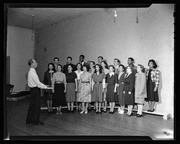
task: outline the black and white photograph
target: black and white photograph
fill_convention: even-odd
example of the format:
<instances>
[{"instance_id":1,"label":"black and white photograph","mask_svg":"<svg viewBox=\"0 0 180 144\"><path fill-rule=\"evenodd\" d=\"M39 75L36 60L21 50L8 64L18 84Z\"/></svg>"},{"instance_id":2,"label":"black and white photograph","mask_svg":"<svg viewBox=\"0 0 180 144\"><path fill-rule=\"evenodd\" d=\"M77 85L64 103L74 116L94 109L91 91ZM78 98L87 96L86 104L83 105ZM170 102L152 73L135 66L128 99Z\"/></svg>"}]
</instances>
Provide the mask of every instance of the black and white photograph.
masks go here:
<instances>
[{"instance_id":1,"label":"black and white photograph","mask_svg":"<svg viewBox=\"0 0 180 144\"><path fill-rule=\"evenodd\" d=\"M5 67L4 84L5 86L3 98L4 108L4 140L37 140L41 139L52 140L107 140L113 140L124 141L134 140L155 141L159 140L166 141L172 141L176 139L175 130L175 104L174 81L174 65L176 8L174 3L136 3L98 4L90 5L76 4L52 4L54 5L29 3L24 4L4 4L4 33Z\"/></svg>"}]
</instances>

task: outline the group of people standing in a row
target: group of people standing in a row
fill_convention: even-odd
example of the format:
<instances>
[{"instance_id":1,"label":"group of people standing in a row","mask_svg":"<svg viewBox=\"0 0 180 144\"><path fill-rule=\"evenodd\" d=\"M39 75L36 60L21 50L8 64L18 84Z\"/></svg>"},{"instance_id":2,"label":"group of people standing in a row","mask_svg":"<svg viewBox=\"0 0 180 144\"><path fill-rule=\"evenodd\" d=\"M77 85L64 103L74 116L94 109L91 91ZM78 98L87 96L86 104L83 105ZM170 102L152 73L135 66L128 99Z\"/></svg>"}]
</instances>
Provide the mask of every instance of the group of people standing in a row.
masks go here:
<instances>
[{"instance_id":1,"label":"group of people standing in a row","mask_svg":"<svg viewBox=\"0 0 180 144\"><path fill-rule=\"evenodd\" d=\"M69 112L73 112L75 104L77 110L81 110L80 114L84 113L87 114L89 106L94 105L94 109L96 113L106 112L108 102L110 109L109 113L114 113L114 109L115 105L119 105L118 113L123 114L126 105L128 109L127 115L132 116L132 109L135 103L138 107L137 117L142 117L142 112L144 101L148 101L149 107L148 111L153 112L155 103L159 101L158 95L159 79L159 71L156 69L157 65L155 61L151 59L148 63L149 69L145 71L144 65L138 64L137 67L134 64L134 59L131 57L128 58L128 66L126 67L122 65L119 59L115 58L114 61L114 65L108 65L106 60L104 60L102 56L98 56L98 62L97 64L93 61L84 62L85 56L80 54L79 61L76 65L72 64L72 57L67 57L67 64L63 66L59 63L59 58L57 57L54 58L54 63L48 63L48 70L44 74L44 84L53 88L45 90L45 95L47 99L48 112L52 112L52 106L57 108L56 114L62 114L61 108L66 105L67 105Z\"/></svg>"}]
</instances>

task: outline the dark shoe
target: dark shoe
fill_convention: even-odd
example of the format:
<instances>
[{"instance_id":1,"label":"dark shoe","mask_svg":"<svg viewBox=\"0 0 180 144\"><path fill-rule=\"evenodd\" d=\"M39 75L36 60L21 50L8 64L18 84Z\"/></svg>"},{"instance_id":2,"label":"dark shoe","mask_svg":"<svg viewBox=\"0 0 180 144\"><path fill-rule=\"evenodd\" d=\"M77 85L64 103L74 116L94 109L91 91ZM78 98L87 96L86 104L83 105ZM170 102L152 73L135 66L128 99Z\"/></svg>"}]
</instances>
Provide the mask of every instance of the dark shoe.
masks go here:
<instances>
[{"instance_id":1,"label":"dark shoe","mask_svg":"<svg viewBox=\"0 0 180 144\"><path fill-rule=\"evenodd\" d=\"M129 116L129 117L133 116L133 114L132 112Z\"/></svg>"},{"instance_id":2,"label":"dark shoe","mask_svg":"<svg viewBox=\"0 0 180 144\"><path fill-rule=\"evenodd\" d=\"M96 115L97 114L100 112L96 111Z\"/></svg>"},{"instance_id":3,"label":"dark shoe","mask_svg":"<svg viewBox=\"0 0 180 144\"><path fill-rule=\"evenodd\" d=\"M149 112L151 112L151 110L146 110Z\"/></svg>"},{"instance_id":4,"label":"dark shoe","mask_svg":"<svg viewBox=\"0 0 180 144\"><path fill-rule=\"evenodd\" d=\"M138 114L137 117L142 117L144 115L140 114L142 115Z\"/></svg>"},{"instance_id":5,"label":"dark shoe","mask_svg":"<svg viewBox=\"0 0 180 144\"><path fill-rule=\"evenodd\" d=\"M39 120L38 125L44 125L44 123L40 121Z\"/></svg>"},{"instance_id":6,"label":"dark shoe","mask_svg":"<svg viewBox=\"0 0 180 144\"><path fill-rule=\"evenodd\" d=\"M154 109L149 112L154 112L156 110Z\"/></svg>"}]
</instances>

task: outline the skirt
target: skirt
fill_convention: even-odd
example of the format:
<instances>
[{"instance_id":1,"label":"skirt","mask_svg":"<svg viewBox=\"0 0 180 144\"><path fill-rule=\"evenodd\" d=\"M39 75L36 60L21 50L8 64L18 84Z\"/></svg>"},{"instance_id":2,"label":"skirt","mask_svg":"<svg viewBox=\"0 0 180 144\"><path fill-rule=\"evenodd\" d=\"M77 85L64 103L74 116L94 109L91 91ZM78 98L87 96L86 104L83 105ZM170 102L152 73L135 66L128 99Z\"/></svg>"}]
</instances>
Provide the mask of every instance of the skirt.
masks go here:
<instances>
[{"instance_id":1,"label":"skirt","mask_svg":"<svg viewBox=\"0 0 180 144\"><path fill-rule=\"evenodd\" d=\"M66 102L75 102L75 83L67 83L66 90Z\"/></svg>"},{"instance_id":2,"label":"skirt","mask_svg":"<svg viewBox=\"0 0 180 144\"><path fill-rule=\"evenodd\" d=\"M78 97L77 98L78 102L91 102L91 87L90 83L82 83L81 86L79 94L78 92Z\"/></svg>"},{"instance_id":3,"label":"skirt","mask_svg":"<svg viewBox=\"0 0 180 144\"><path fill-rule=\"evenodd\" d=\"M91 100L91 102L103 102L102 89L102 83L95 83L93 89Z\"/></svg>"},{"instance_id":4,"label":"skirt","mask_svg":"<svg viewBox=\"0 0 180 144\"><path fill-rule=\"evenodd\" d=\"M63 83L57 83L59 84L55 84L54 89L53 102L52 103L54 107L65 106L66 105L65 98L64 90L65 88Z\"/></svg>"},{"instance_id":5,"label":"skirt","mask_svg":"<svg viewBox=\"0 0 180 144\"><path fill-rule=\"evenodd\" d=\"M115 102L116 100L116 99L114 91L114 87L116 86L112 85L108 85L107 87L107 91L106 98L107 102Z\"/></svg>"},{"instance_id":6,"label":"skirt","mask_svg":"<svg viewBox=\"0 0 180 144\"><path fill-rule=\"evenodd\" d=\"M47 89L49 90L45 90L44 94L47 101L48 100L52 100L52 96L53 94L51 89Z\"/></svg>"},{"instance_id":7,"label":"skirt","mask_svg":"<svg viewBox=\"0 0 180 144\"><path fill-rule=\"evenodd\" d=\"M148 103L148 101L152 101L159 102L158 89L155 93L154 91L155 85L154 81L153 83L152 80L148 80L147 83L147 98L145 99Z\"/></svg>"}]
</instances>

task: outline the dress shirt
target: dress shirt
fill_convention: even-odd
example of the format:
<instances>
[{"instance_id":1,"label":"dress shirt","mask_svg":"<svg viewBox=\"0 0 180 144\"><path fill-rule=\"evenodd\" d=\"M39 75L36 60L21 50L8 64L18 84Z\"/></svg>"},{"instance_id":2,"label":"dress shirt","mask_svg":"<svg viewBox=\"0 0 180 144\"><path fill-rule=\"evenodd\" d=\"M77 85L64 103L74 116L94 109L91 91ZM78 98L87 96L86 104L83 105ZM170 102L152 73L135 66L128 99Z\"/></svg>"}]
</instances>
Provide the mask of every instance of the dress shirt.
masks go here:
<instances>
[{"instance_id":1,"label":"dress shirt","mask_svg":"<svg viewBox=\"0 0 180 144\"><path fill-rule=\"evenodd\" d=\"M37 87L43 89L47 89L47 86L40 82L39 79L39 78L37 74L35 69L34 68L30 68L30 69L28 73L28 86L31 88Z\"/></svg>"}]
</instances>

